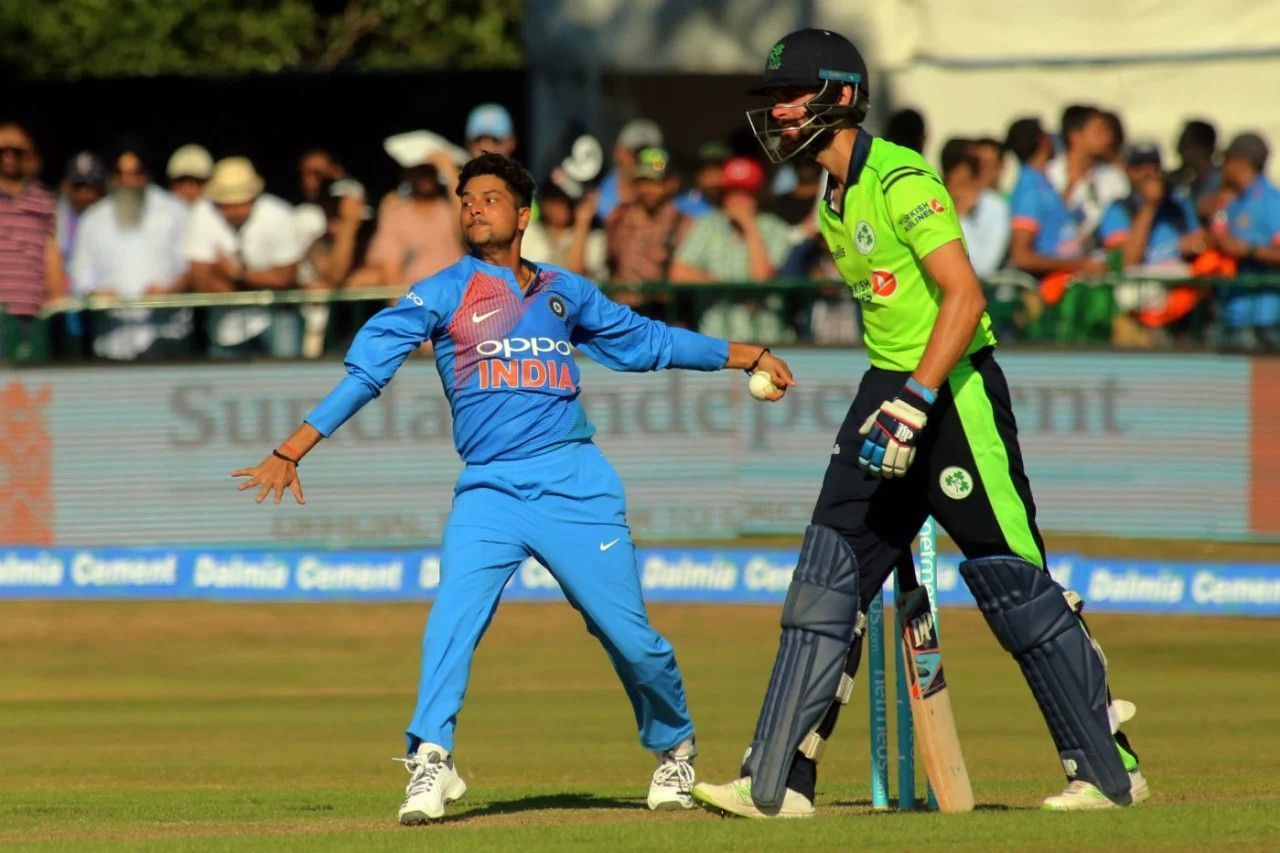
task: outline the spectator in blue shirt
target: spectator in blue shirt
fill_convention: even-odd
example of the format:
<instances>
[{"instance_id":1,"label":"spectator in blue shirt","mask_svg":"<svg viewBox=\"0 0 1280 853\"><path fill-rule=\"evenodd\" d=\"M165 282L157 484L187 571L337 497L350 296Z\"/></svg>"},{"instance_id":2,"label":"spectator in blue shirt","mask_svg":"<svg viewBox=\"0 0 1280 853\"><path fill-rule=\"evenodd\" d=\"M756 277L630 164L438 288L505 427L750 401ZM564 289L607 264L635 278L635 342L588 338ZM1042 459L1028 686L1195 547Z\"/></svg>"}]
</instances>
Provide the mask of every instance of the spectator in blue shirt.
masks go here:
<instances>
[{"instance_id":1,"label":"spectator in blue shirt","mask_svg":"<svg viewBox=\"0 0 1280 853\"><path fill-rule=\"evenodd\" d=\"M686 216L699 219L717 210L721 197L721 181L723 164L733 155L728 145L722 142L714 141L705 143L698 148L697 162L693 175L693 186L675 200L680 212Z\"/></svg>"},{"instance_id":2,"label":"spectator in blue shirt","mask_svg":"<svg viewBox=\"0 0 1280 853\"><path fill-rule=\"evenodd\" d=\"M1204 237L1190 200L1184 196L1171 194L1161 171L1161 157L1158 147L1152 143L1139 143L1131 147L1126 156L1126 172L1133 190L1129 198L1113 203L1104 213L1099 225L1099 239L1106 248L1121 251L1124 266L1151 266L1178 263L1199 253L1205 249Z\"/></svg>"},{"instance_id":3,"label":"spectator in blue shirt","mask_svg":"<svg viewBox=\"0 0 1280 853\"><path fill-rule=\"evenodd\" d=\"M1053 142L1037 118L1025 118L1014 122L1007 133L1006 146L1022 164L1010 201L1012 232L1010 242L1010 263L1016 268L1036 276L1067 272L1099 273L1105 271L1105 264L1084 254L1076 223L1062 198L1049 182L1044 170L1053 153Z\"/></svg>"},{"instance_id":4,"label":"spectator in blue shirt","mask_svg":"<svg viewBox=\"0 0 1280 853\"><path fill-rule=\"evenodd\" d=\"M1269 151L1265 141L1256 133L1243 133L1235 138L1226 150L1222 170L1223 185L1237 194L1211 232L1211 238L1217 250L1238 260L1238 270L1241 275L1275 274L1280 266L1280 192L1266 177L1264 173ZM1225 290L1222 314L1223 342L1228 346L1249 349L1280 349L1280 289L1274 287L1244 288Z\"/></svg>"},{"instance_id":5,"label":"spectator in blue shirt","mask_svg":"<svg viewBox=\"0 0 1280 853\"><path fill-rule=\"evenodd\" d=\"M1169 173L1167 180L1174 193L1186 196L1194 206L1200 218L1207 222L1212 216L1222 182L1221 169L1215 164L1217 136L1214 126L1206 121L1193 119L1186 122L1179 137L1177 148L1180 161L1179 168Z\"/></svg>"},{"instance_id":6,"label":"spectator in blue shirt","mask_svg":"<svg viewBox=\"0 0 1280 853\"><path fill-rule=\"evenodd\" d=\"M638 118L630 121L622 127L615 141L613 152L614 169L603 178L599 187L597 216L604 221L618 204L631 201L634 197L632 181L638 152L646 147L663 147L663 136L661 128L650 119Z\"/></svg>"}]
</instances>

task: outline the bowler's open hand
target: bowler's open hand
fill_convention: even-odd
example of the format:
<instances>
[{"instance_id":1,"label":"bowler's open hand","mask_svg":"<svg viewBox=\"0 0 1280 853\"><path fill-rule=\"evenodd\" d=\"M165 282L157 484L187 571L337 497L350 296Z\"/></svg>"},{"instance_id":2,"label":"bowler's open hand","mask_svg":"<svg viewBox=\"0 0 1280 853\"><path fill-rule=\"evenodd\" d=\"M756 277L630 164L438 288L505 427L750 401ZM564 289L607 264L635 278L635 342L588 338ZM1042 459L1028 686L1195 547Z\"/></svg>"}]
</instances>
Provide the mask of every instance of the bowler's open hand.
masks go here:
<instances>
[{"instance_id":1,"label":"bowler's open hand","mask_svg":"<svg viewBox=\"0 0 1280 853\"><path fill-rule=\"evenodd\" d=\"M234 477L249 477L237 486L239 491L261 487L255 501L262 503L271 492L275 492L274 504L280 504L286 489L290 491L299 505L305 502L296 464L282 459L270 454L257 466L238 469L230 473Z\"/></svg>"}]
</instances>

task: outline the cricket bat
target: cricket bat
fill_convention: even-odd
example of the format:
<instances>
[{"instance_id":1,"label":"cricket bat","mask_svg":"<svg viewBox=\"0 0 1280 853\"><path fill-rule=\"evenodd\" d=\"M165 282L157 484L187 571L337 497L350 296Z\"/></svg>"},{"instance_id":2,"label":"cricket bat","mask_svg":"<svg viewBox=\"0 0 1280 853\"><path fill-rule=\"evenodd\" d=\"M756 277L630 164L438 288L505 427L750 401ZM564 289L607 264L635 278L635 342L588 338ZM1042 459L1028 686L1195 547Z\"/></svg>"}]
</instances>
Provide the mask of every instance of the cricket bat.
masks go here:
<instances>
[{"instance_id":1,"label":"cricket bat","mask_svg":"<svg viewBox=\"0 0 1280 853\"><path fill-rule=\"evenodd\" d=\"M925 769L940 811L948 813L972 811L975 803L969 778L957 734L951 703L942 665L937 632L927 592L922 586L899 591L896 598L903 632L902 641L915 735Z\"/></svg>"}]
</instances>

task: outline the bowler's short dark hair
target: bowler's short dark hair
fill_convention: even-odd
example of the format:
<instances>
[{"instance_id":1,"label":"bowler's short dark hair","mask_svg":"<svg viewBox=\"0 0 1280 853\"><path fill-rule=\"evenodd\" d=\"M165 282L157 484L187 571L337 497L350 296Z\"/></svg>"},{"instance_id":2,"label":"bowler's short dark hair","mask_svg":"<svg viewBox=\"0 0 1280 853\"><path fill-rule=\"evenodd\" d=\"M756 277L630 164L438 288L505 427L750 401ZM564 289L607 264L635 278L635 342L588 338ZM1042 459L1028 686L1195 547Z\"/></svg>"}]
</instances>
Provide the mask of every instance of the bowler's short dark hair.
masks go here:
<instances>
[{"instance_id":1,"label":"bowler's short dark hair","mask_svg":"<svg viewBox=\"0 0 1280 853\"><path fill-rule=\"evenodd\" d=\"M455 192L458 196L462 195L468 182L473 178L484 175L492 175L502 179L514 197L518 207L530 207L536 188L535 183L529 171L515 159L493 152L485 152L466 163L460 174Z\"/></svg>"}]
</instances>

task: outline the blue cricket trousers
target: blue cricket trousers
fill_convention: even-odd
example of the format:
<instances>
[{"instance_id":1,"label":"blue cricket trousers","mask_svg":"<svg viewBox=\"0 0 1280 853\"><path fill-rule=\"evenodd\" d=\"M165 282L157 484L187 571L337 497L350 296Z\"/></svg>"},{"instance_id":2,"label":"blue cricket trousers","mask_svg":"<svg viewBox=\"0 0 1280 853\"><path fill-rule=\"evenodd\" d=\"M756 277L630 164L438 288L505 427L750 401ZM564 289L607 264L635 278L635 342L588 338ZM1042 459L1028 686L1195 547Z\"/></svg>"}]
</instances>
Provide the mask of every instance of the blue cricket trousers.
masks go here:
<instances>
[{"instance_id":1,"label":"blue cricket trousers","mask_svg":"<svg viewBox=\"0 0 1280 853\"><path fill-rule=\"evenodd\" d=\"M571 604L582 613L588 631L601 641L632 703L642 746L653 751L671 749L693 733L683 684L672 646L650 626L644 604L629 529L626 524L623 488L616 472L593 443L564 444L534 458L466 466L456 485L454 503L444 534L440 583L423 638L422 670L417 706L406 733L410 753L422 742L435 743L452 752L457 716L463 704L474 650L494 615L502 589L527 556L534 557L551 571Z\"/></svg>"}]
</instances>

